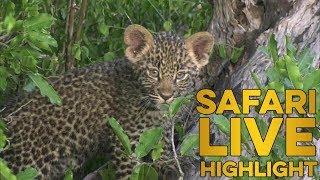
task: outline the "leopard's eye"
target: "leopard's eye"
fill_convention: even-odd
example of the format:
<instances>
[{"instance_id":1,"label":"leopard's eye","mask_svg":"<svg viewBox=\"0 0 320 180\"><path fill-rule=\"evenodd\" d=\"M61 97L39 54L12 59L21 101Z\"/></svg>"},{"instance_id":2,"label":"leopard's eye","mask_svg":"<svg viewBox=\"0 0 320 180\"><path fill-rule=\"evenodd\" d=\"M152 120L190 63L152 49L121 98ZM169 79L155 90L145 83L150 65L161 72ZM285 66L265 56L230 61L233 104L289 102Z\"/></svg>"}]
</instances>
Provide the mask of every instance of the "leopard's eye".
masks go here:
<instances>
[{"instance_id":1,"label":"leopard's eye","mask_svg":"<svg viewBox=\"0 0 320 180\"><path fill-rule=\"evenodd\" d=\"M179 80L183 80L187 78L188 74L184 72L178 72L176 76L176 79Z\"/></svg>"},{"instance_id":2,"label":"leopard's eye","mask_svg":"<svg viewBox=\"0 0 320 180\"><path fill-rule=\"evenodd\" d=\"M149 77L150 76L154 78L157 78L159 73L158 70L154 69L152 69L148 70Z\"/></svg>"}]
</instances>

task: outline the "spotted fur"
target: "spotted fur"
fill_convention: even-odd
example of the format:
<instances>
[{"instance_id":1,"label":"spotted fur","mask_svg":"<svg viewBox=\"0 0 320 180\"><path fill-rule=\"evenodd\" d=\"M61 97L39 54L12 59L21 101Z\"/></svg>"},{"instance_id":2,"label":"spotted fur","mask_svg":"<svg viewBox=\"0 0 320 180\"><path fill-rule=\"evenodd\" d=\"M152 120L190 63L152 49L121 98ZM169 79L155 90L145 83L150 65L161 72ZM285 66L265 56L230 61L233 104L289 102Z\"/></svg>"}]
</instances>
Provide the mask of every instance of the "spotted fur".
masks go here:
<instances>
[{"instance_id":1,"label":"spotted fur","mask_svg":"<svg viewBox=\"0 0 320 180\"><path fill-rule=\"evenodd\" d=\"M198 33L185 41L181 38L170 33L159 33L153 36L150 32L140 25L131 25L126 29L125 38L127 60L118 60L111 62L107 62L72 71L63 75L49 78L49 80L62 99L64 105L60 106L52 105L46 97L41 96L38 91L22 96L14 103L9 104L1 116L5 117L8 125L8 136L10 140L9 149L1 152L1 156L16 173L28 167L33 167L39 170L39 179L61 179L68 167L72 167L76 170L80 169L87 160L98 155L111 155L111 162L115 165L117 178L125 178L130 175L133 167L138 163L122 155L123 148L106 122L107 115L116 118L120 123L129 137L133 147L137 144L140 135L144 130L155 127L165 127L165 151L159 162L165 162L171 159L170 130L171 123L165 119L159 109L160 104L171 102L175 97L195 91L194 86L200 68L205 65L203 57L205 56L207 61L213 45L212 36L208 33ZM160 163L154 167L166 169L166 164ZM186 44L192 44L188 48Z\"/></svg>"}]
</instances>

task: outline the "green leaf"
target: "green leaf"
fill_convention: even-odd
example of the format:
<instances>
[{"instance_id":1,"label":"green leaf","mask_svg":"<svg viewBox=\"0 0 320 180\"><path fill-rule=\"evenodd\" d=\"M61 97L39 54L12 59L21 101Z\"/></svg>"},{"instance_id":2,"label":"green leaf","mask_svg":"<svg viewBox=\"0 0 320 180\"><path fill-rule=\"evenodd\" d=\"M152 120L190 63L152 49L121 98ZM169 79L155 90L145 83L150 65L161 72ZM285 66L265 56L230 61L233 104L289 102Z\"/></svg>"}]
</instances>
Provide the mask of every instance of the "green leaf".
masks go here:
<instances>
[{"instance_id":1,"label":"green leaf","mask_svg":"<svg viewBox=\"0 0 320 180\"><path fill-rule=\"evenodd\" d=\"M310 128L309 131L312 132L312 137L318 140L319 140L320 136L320 132L318 128L319 127L314 127L316 128Z\"/></svg>"},{"instance_id":2,"label":"green leaf","mask_svg":"<svg viewBox=\"0 0 320 180\"><path fill-rule=\"evenodd\" d=\"M224 116L223 115L219 115L213 114L213 123L224 133L228 135L230 134L230 123L228 119Z\"/></svg>"},{"instance_id":3,"label":"green leaf","mask_svg":"<svg viewBox=\"0 0 320 180\"><path fill-rule=\"evenodd\" d=\"M7 141L7 138L3 129L0 129L0 153L1 151L5 146Z\"/></svg>"},{"instance_id":4,"label":"green leaf","mask_svg":"<svg viewBox=\"0 0 320 180\"><path fill-rule=\"evenodd\" d=\"M105 36L108 36L109 34L109 27L104 23L99 23L98 27L97 27L99 32Z\"/></svg>"},{"instance_id":5,"label":"green leaf","mask_svg":"<svg viewBox=\"0 0 320 180\"><path fill-rule=\"evenodd\" d=\"M275 34L273 34L275 33L271 34L269 41L268 50L271 55L272 59L274 63L278 61L278 54L277 45L277 41L275 39Z\"/></svg>"},{"instance_id":6,"label":"green leaf","mask_svg":"<svg viewBox=\"0 0 320 180\"><path fill-rule=\"evenodd\" d=\"M79 44L77 43L78 44L74 44L72 48L72 54L74 55L75 59L80 60L81 60L81 48Z\"/></svg>"},{"instance_id":7,"label":"green leaf","mask_svg":"<svg viewBox=\"0 0 320 180\"><path fill-rule=\"evenodd\" d=\"M33 5L35 6L27 7L25 11L29 13L27 14L30 16L35 16L39 14L38 9L38 5Z\"/></svg>"},{"instance_id":8,"label":"green leaf","mask_svg":"<svg viewBox=\"0 0 320 180\"><path fill-rule=\"evenodd\" d=\"M225 46L224 44L219 44L219 48L218 46L219 50L219 56L223 59L227 59L227 55L226 51Z\"/></svg>"},{"instance_id":9,"label":"green leaf","mask_svg":"<svg viewBox=\"0 0 320 180\"><path fill-rule=\"evenodd\" d=\"M32 168L29 168L25 169L25 170L21 172L16 175L17 179L18 180L32 180L36 179L36 178L38 175L38 173L36 169Z\"/></svg>"},{"instance_id":10,"label":"green leaf","mask_svg":"<svg viewBox=\"0 0 320 180\"><path fill-rule=\"evenodd\" d=\"M64 179L65 180L73 180L73 173L71 169L69 168L68 168L65 174Z\"/></svg>"},{"instance_id":11,"label":"green leaf","mask_svg":"<svg viewBox=\"0 0 320 180\"><path fill-rule=\"evenodd\" d=\"M14 17L12 16L14 15L8 15L10 16L6 16L4 20L4 25L5 25L7 29L7 33L11 32L11 30L12 30L14 26L16 21Z\"/></svg>"},{"instance_id":12,"label":"green leaf","mask_svg":"<svg viewBox=\"0 0 320 180\"><path fill-rule=\"evenodd\" d=\"M193 152L192 152L195 148L199 148L199 134L192 134L188 136L183 140L183 141L181 145L180 152L181 156L191 156L189 155L193 156Z\"/></svg>"},{"instance_id":13,"label":"green leaf","mask_svg":"<svg viewBox=\"0 0 320 180\"><path fill-rule=\"evenodd\" d=\"M0 179L1 177L7 180L17 180L17 178L7 166L4 161L4 159L3 161L0 157Z\"/></svg>"},{"instance_id":14,"label":"green leaf","mask_svg":"<svg viewBox=\"0 0 320 180\"><path fill-rule=\"evenodd\" d=\"M257 125L259 129L259 131L262 137L265 137L269 127L266 122L261 119L262 118L256 117L255 117Z\"/></svg>"},{"instance_id":15,"label":"green leaf","mask_svg":"<svg viewBox=\"0 0 320 180\"><path fill-rule=\"evenodd\" d=\"M266 166L267 162L272 160L271 155L271 154L267 156L264 156L260 157L260 167L262 167Z\"/></svg>"},{"instance_id":16,"label":"green leaf","mask_svg":"<svg viewBox=\"0 0 320 180\"><path fill-rule=\"evenodd\" d=\"M283 93L285 90L284 84L280 82L270 82L267 87L269 89L275 89L277 93Z\"/></svg>"},{"instance_id":17,"label":"green leaf","mask_svg":"<svg viewBox=\"0 0 320 180\"><path fill-rule=\"evenodd\" d=\"M10 48L17 48L17 46L21 46L21 45L23 42L25 38L24 35L20 34L12 38L12 42L11 40L9 47L10 45Z\"/></svg>"},{"instance_id":18,"label":"green leaf","mask_svg":"<svg viewBox=\"0 0 320 180\"><path fill-rule=\"evenodd\" d=\"M181 96L176 98L169 106L169 117L173 117L180 109L182 106L190 102L190 101L193 96L194 95L190 95L186 96Z\"/></svg>"},{"instance_id":19,"label":"green leaf","mask_svg":"<svg viewBox=\"0 0 320 180\"><path fill-rule=\"evenodd\" d=\"M182 139L185 134L185 128L184 128L182 123L180 122L175 123L175 127L174 125L176 131L177 131L179 139L180 141Z\"/></svg>"},{"instance_id":20,"label":"green leaf","mask_svg":"<svg viewBox=\"0 0 320 180\"><path fill-rule=\"evenodd\" d=\"M289 78L293 85L296 89L303 89L303 86L302 77L298 67L293 61L292 63L292 59L289 56L285 55L285 57L286 67L288 72Z\"/></svg>"},{"instance_id":21,"label":"green leaf","mask_svg":"<svg viewBox=\"0 0 320 180\"><path fill-rule=\"evenodd\" d=\"M255 83L260 90L263 90L264 89L257 75L251 71L250 72L250 73Z\"/></svg>"},{"instance_id":22,"label":"green leaf","mask_svg":"<svg viewBox=\"0 0 320 180\"><path fill-rule=\"evenodd\" d=\"M83 57L90 58L89 55L89 49L85 46L81 46L81 54L83 54Z\"/></svg>"},{"instance_id":23,"label":"green leaf","mask_svg":"<svg viewBox=\"0 0 320 180\"><path fill-rule=\"evenodd\" d=\"M53 88L40 74L36 73L32 74L33 73L28 73L29 78L33 81L36 86L40 89L41 95L46 96L49 98L51 103L54 104L58 105L62 105L62 101L58 94L57 93Z\"/></svg>"},{"instance_id":24,"label":"green leaf","mask_svg":"<svg viewBox=\"0 0 320 180\"><path fill-rule=\"evenodd\" d=\"M286 65L284 57L280 57L279 59L275 64L275 65L278 70L285 69L286 69Z\"/></svg>"},{"instance_id":25,"label":"green leaf","mask_svg":"<svg viewBox=\"0 0 320 180\"><path fill-rule=\"evenodd\" d=\"M314 115L316 119L316 124L319 125L320 123L320 111L319 109L315 115Z\"/></svg>"},{"instance_id":26,"label":"green leaf","mask_svg":"<svg viewBox=\"0 0 320 180\"><path fill-rule=\"evenodd\" d=\"M57 47L58 46L56 41L53 37L48 34L40 32L33 31L29 31L28 34L28 41L29 41L37 47L41 49L43 49L47 51L51 52L51 50L50 46L55 47Z\"/></svg>"},{"instance_id":27,"label":"green leaf","mask_svg":"<svg viewBox=\"0 0 320 180\"><path fill-rule=\"evenodd\" d=\"M286 156L286 151L285 153L286 149L286 142L285 138L280 135L277 135L274 145L274 147L277 151L277 155L281 160L281 158Z\"/></svg>"},{"instance_id":28,"label":"green leaf","mask_svg":"<svg viewBox=\"0 0 320 180\"><path fill-rule=\"evenodd\" d=\"M156 147L159 142L163 137L163 129L161 128L152 128L154 129L150 129L144 132L140 135L139 142L136 147L135 152L137 158L139 159L147 155L150 151Z\"/></svg>"},{"instance_id":29,"label":"green leaf","mask_svg":"<svg viewBox=\"0 0 320 180\"><path fill-rule=\"evenodd\" d=\"M22 58L20 62L21 66L25 68L25 69L30 71L35 72L37 71L37 66L36 68L37 60L32 56L26 56L22 57Z\"/></svg>"},{"instance_id":30,"label":"green leaf","mask_svg":"<svg viewBox=\"0 0 320 180\"><path fill-rule=\"evenodd\" d=\"M284 78L284 81L285 89L294 89L295 88L292 83L288 78Z\"/></svg>"},{"instance_id":31,"label":"green leaf","mask_svg":"<svg viewBox=\"0 0 320 180\"><path fill-rule=\"evenodd\" d=\"M315 56L314 54L310 52L310 49L304 49L298 56L298 58L297 56L299 70L300 70L302 74L306 74L312 65L313 60Z\"/></svg>"},{"instance_id":32,"label":"green leaf","mask_svg":"<svg viewBox=\"0 0 320 180\"><path fill-rule=\"evenodd\" d=\"M314 71L313 71L309 74L304 77L303 80L303 87L305 91L309 90L310 89L315 89L320 87L320 71L319 69Z\"/></svg>"},{"instance_id":33,"label":"green leaf","mask_svg":"<svg viewBox=\"0 0 320 180\"><path fill-rule=\"evenodd\" d=\"M7 78L9 75L9 74L6 69L5 67L1 66L0 67L0 89L2 89L4 91L6 89L7 85Z\"/></svg>"},{"instance_id":34,"label":"green leaf","mask_svg":"<svg viewBox=\"0 0 320 180\"><path fill-rule=\"evenodd\" d=\"M239 59L243 53L244 49L243 45L241 48L233 48L231 56L231 61L232 63L236 63Z\"/></svg>"},{"instance_id":35,"label":"green leaf","mask_svg":"<svg viewBox=\"0 0 320 180\"><path fill-rule=\"evenodd\" d=\"M109 61L114 60L116 56L115 53L111 52L107 52L109 53L105 53L103 59L104 57L104 61Z\"/></svg>"},{"instance_id":36,"label":"green leaf","mask_svg":"<svg viewBox=\"0 0 320 180\"><path fill-rule=\"evenodd\" d=\"M7 129L7 125L3 118L0 118L0 129L5 130Z\"/></svg>"},{"instance_id":37,"label":"green leaf","mask_svg":"<svg viewBox=\"0 0 320 180\"><path fill-rule=\"evenodd\" d=\"M245 125L244 121L241 121L241 141L244 143L248 143L246 142L250 141L250 136L248 130L245 126Z\"/></svg>"},{"instance_id":38,"label":"green leaf","mask_svg":"<svg viewBox=\"0 0 320 180\"><path fill-rule=\"evenodd\" d=\"M129 137L125 134L123 129L119 123L118 123L116 119L111 117L111 118L106 119L112 128L114 132L120 141L124 148L127 155L131 155L132 153Z\"/></svg>"},{"instance_id":39,"label":"green leaf","mask_svg":"<svg viewBox=\"0 0 320 180\"><path fill-rule=\"evenodd\" d=\"M109 164L108 167L98 171L102 178L102 180L116 180L116 176L115 171L111 164Z\"/></svg>"},{"instance_id":40,"label":"green leaf","mask_svg":"<svg viewBox=\"0 0 320 180\"><path fill-rule=\"evenodd\" d=\"M26 84L23 86L23 90L27 91L29 93L33 91L36 87L36 86L32 80L27 80Z\"/></svg>"},{"instance_id":41,"label":"green leaf","mask_svg":"<svg viewBox=\"0 0 320 180\"><path fill-rule=\"evenodd\" d=\"M161 156L162 152L164 151L163 149L164 145L165 145L163 141L159 141L159 142L154 148L151 153L151 157L153 161L154 161L158 160Z\"/></svg>"},{"instance_id":42,"label":"green leaf","mask_svg":"<svg viewBox=\"0 0 320 180\"><path fill-rule=\"evenodd\" d=\"M296 55L296 50L297 50L293 45L291 37L290 37L286 35L285 37L286 39L286 45L287 55L291 57L292 58L294 58L295 53Z\"/></svg>"},{"instance_id":43,"label":"green leaf","mask_svg":"<svg viewBox=\"0 0 320 180\"><path fill-rule=\"evenodd\" d=\"M206 156L204 157L206 162L207 160L208 162L212 161L216 162L221 161L223 157L221 156Z\"/></svg>"},{"instance_id":44,"label":"green leaf","mask_svg":"<svg viewBox=\"0 0 320 180\"><path fill-rule=\"evenodd\" d=\"M274 81L281 81L282 77L281 74L276 67L269 67L265 72L265 73L269 79L269 81L273 82Z\"/></svg>"},{"instance_id":45,"label":"green leaf","mask_svg":"<svg viewBox=\"0 0 320 180\"><path fill-rule=\"evenodd\" d=\"M4 14L9 15L14 15L15 11L15 3L14 3L10 1L5 1L6 3L7 4L3 7L6 9L2 9L7 13Z\"/></svg>"},{"instance_id":46,"label":"green leaf","mask_svg":"<svg viewBox=\"0 0 320 180\"><path fill-rule=\"evenodd\" d=\"M130 180L147 180L149 179L156 180L158 179L158 175L155 169L152 167L146 164L141 164L137 166L136 166L133 171L130 177Z\"/></svg>"},{"instance_id":47,"label":"green leaf","mask_svg":"<svg viewBox=\"0 0 320 180\"><path fill-rule=\"evenodd\" d=\"M53 23L55 19L53 17L46 13L42 13L35 16L34 16L25 20L23 24L23 27L29 31L30 30L34 30L49 29Z\"/></svg>"},{"instance_id":48,"label":"green leaf","mask_svg":"<svg viewBox=\"0 0 320 180\"><path fill-rule=\"evenodd\" d=\"M165 21L163 25L163 26L166 32L167 31L171 31L172 29L172 21Z\"/></svg>"}]
</instances>

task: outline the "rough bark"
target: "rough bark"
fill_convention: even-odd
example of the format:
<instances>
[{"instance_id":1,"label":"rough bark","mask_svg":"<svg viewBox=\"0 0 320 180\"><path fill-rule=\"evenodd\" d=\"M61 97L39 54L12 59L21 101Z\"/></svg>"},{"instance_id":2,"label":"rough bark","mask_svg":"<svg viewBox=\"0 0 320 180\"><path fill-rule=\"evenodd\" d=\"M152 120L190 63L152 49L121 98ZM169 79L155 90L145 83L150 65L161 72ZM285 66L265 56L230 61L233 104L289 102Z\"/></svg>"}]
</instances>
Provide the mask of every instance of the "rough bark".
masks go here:
<instances>
[{"instance_id":1,"label":"rough bark","mask_svg":"<svg viewBox=\"0 0 320 180\"><path fill-rule=\"evenodd\" d=\"M240 61L233 65L220 59L215 53L212 61L204 72L203 78L201 85L209 87L215 91L219 95L223 89L232 89L236 92L236 96L241 94L241 89L252 89L257 88L250 74L251 71L257 74L262 83L266 85L267 81L264 72L271 65L271 61L265 54L258 50L258 48L267 44L270 34L274 33L278 42L279 54L283 53L285 48L285 35L291 36L294 44L299 50L306 48L311 48L316 54L313 66L319 69L320 59L320 0L219 0L212 0L213 10L214 14L208 30L215 36L216 44L225 44L230 45L226 47L245 47L245 52ZM195 179L199 178L199 173L198 164L194 163L195 166L192 172L190 168L185 175L189 179ZM212 133L216 142L220 143L224 141L225 137L217 133L213 127ZM198 116L194 109L188 121L197 124ZM193 131L198 131L197 125L193 125ZM231 48L226 51L231 54ZM240 96L236 99L241 100ZM320 144L318 141L313 143Z\"/></svg>"}]
</instances>

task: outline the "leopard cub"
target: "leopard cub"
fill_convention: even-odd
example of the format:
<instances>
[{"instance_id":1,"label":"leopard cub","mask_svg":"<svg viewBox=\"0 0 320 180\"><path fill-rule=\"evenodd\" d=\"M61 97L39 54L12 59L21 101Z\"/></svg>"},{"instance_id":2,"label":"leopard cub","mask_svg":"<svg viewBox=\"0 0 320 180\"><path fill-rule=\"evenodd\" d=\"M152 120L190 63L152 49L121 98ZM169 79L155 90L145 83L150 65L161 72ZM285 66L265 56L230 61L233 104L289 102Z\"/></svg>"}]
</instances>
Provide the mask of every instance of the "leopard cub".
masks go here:
<instances>
[{"instance_id":1,"label":"leopard cub","mask_svg":"<svg viewBox=\"0 0 320 180\"><path fill-rule=\"evenodd\" d=\"M134 166L139 163L122 156L123 148L106 121L107 116L116 118L123 127L129 137L133 147L137 144L141 133L147 129L162 126L165 130L164 137L165 145L164 152L160 160L165 161L172 158L172 151L170 141L170 121L166 120L160 110L160 105L173 101L176 97L196 91L195 85L200 69L208 63L214 42L212 35L207 32L196 33L185 40L171 33L161 32L153 35L145 28L139 25L130 25L125 29L124 38L126 59L122 59L89 66L81 69L77 69L62 75L48 78L51 84L62 99L63 105L59 106L53 105L38 92L22 95L13 103L9 103L0 116L4 117L7 121L8 130L7 134L10 139L10 147L1 153L1 157L7 162L9 167L15 172L21 171L28 167L35 167L39 173L38 179L61 179L68 167L74 167L77 171L89 159L100 155L112 157L110 162L116 166L116 176L121 179L126 178L130 175Z\"/></svg>"}]
</instances>

